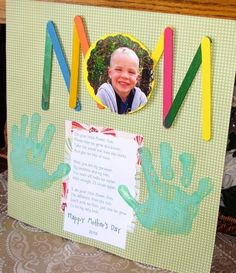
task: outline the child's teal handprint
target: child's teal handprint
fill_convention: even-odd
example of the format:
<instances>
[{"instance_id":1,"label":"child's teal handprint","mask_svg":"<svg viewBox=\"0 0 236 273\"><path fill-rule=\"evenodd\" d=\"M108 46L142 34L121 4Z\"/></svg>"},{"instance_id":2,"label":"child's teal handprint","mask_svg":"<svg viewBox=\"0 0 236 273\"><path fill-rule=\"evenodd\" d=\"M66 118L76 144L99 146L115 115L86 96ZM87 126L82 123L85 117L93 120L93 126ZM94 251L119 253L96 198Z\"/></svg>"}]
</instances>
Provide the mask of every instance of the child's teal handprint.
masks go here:
<instances>
[{"instance_id":1,"label":"child's teal handprint","mask_svg":"<svg viewBox=\"0 0 236 273\"><path fill-rule=\"evenodd\" d=\"M118 189L121 196L134 211L138 219L143 226L148 229L157 231L160 234L186 234L191 231L193 222L198 213L201 202L212 190L212 186L210 182L209 178L202 178L199 182L197 190L191 194L187 193L180 188L191 186L192 180L192 175L194 163L193 156L187 153L182 153L179 158L183 168L183 174L180 180L180 185L174 185L169 182L161 182L156 173L152 161L151 154L147 149L143 148L141 152L142 167L147 185L148 195L149 195L146 201L142 204L138 203L131 195L128 189L125 185L120 185ZM165 179L169 180L173 179L174 175L171 165L172 150L168 143L161 143L160 148L161 163L162 175Z\"/></svg>"},{"instance_id":2,"label":"child's teal handprint","mask_svg":"<svg viewBox=\"0 0 236 273\"><path fill-rule=\"evenodd\" d=\"M55 181L61 178L66 175L70 172L70 165L62 163L58 165L57 170L50 175L44 168L44 162L52 141L55 131L55 125L49 124L46 130L43 138L41 142L38 141L38 135L39 127L41 119L39 114L36 113L32 115L29 134L27 137L28 116L24 115L22 116L21 121L21 127L19 128L15 125L12 126L11 137L12 146L12 150L10 154L10 161L11 161L14 178L25 183L30 187L36 190L44 190L50 187L53 183Z\"/></svg>"}]
</instances>

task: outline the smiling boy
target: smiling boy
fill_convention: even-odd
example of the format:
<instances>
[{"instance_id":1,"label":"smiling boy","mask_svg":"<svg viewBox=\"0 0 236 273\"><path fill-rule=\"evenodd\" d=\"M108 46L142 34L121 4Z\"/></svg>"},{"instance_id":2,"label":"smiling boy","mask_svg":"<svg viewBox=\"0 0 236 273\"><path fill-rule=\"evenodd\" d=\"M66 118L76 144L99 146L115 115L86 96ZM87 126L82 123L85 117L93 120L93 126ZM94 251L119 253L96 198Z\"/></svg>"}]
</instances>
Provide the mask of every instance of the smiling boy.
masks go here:
<instances>
[{"instance_id":1,"label":"smiling boy","mask_svg":"<svg viewBox=\"0 0 236 273\"><path fill-rule=\"evenodd\" d=\"M129 48L125 47L120 47L113 52L111 56L110 63L108 70L108 75L111 83L104 83L99 87L96 95L101 101L104 105L110 108L112 112L116 112L120 114L125 114L135 110L142 105L146 104L147 100L146 95L142 92L140 88L136 87L137 82L140 78L139 69L139 59L135 52Z\"/></svg>"}]
</instances>

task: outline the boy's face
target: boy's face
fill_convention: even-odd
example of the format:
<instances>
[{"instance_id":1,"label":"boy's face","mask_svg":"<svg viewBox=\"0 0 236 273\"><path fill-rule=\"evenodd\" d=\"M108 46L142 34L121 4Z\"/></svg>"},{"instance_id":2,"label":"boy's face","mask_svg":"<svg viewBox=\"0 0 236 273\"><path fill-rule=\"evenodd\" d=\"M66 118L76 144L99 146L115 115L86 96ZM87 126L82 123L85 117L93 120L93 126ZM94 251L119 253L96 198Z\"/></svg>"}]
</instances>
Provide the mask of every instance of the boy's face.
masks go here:
<instances>
[{"instance_id":1,"label":"boy's face","mask_svg":"<svg viewBox=\"0 0 236 273\"><path fill-rule=\"evenodd\" d=\"M138 65L136 60L132 57L128 55L123 53L119 53L112 58L108 73L112 83L112 85L115 91L121 98L121 99L125 99L129 94L130 92L135 86L139 78Z\"/></svg>"}]
</instances>

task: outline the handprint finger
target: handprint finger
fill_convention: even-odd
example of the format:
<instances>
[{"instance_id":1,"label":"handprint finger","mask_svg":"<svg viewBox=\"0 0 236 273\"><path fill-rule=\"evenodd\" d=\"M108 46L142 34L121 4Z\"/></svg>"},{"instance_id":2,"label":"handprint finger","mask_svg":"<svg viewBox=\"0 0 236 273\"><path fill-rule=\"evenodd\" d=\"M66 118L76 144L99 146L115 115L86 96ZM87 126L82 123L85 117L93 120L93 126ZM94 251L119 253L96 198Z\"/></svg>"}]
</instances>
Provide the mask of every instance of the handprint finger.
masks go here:
<instances>
[{"instance_id":1,"label":"handprint finger","mask_svg":"<svg viewBox=\"0 0 236 273\"><path fill-rule=\"evenodd\" d=\"M35 142L38 142L38 134L39 126L41 119L40 115L38 113L34 113L32 116L31 121L30 133L29 135L31 139Z\"/></svg>"},{"instance_id":2,"label":"handprint finger","mask_svg":"<svg viewBox=\"0 0 236 273\"><path fill-rule=\"evenodd\" d=\"M11 140L13 147L15 147L19 138L19 131L18 126L14 125L13 124L11 131Z\"/></svg>"},{"instance_id":3,"label":"handprint finger","mask_svg":"<svg viewBox=\"0 0 236 273\"><path fill-rule=\"evenodd\" d=\"M49 150L50 146L52 142L52 140L56 130L55 126L53 124L49 124L46 130L43 138L41 142L43 152L46 154Z\"/></svg>"},{"instance_id":4,"label":"handprint finger","mask_svg":"<svg viewBox=\"0 0 236 273\"><path fill-rule=\"evenodd\" d=\"M133 208L134 211L136 211L139 205L138 203L133 197L130 193L128 187L124 185L121 185L118 187L118 191L121 196L128 205L132 208Z\"/></svg>"},{"instance_id":5,"label":"handprint finger","mask_svg":"<svg viewBox=\"0 0 236 273\"><path fill-rule=\"evenodd\" d=\"M60 179L65 176L69 173L71 169L69 164L63 163L62 163L58 165L57 169L50 177L50 181L53 182Z\"/></svg>"},{"instance_id":6,"label":"handprint finger","mask_svg":"<svg viewBox=\"0 0 236 273\"><path fill-rule=\"evenodd\" d=\"M188 153L182 153L179 157L180 163L181 161L183 171L182 176L180 179L180 184L186 188L190 186L192 182L192 177L193 171L195 164L195 163L194 159L192 155Z\"/></svg>"},{"instance_id":7,"label":"handprint finger","mask_svg":"<svg viewBox=\"0 0 236 273\"><path fill-rule=\"evenodd\" d=\"M153 165L152 163L152 159L151 152L146 148L142 148L140 151L141 163L142 161L142 167L145 179L147 183L147 187L149 194L153 194L156 190L156 187L154 186L160 186L161 183L160 182L157 175Z\"/></svg>"},{"instance_id":8,"label":"handprint finger","mask_svg":"<svg viewBox=\"0 0 236 273\"><path fill-rule=\"evenodd\" d=\"M26 136L26 129L28 125L28 116L26 115L22 115L21 119L21 123L20 134L23 138L24 137Z\"/></svg>"},{"instance_id":9,"label":"handprint finger","mask_svg":"<svg viewBox=\"0 0 236 273\"><path fill-rule=\"evenodd\" d=\"M200 180L199 183L197 191L194 192L191 197L194 202L196 203L200 203L204 197L205 197L212 191L213 187L211 183L209 178L204 178Z\"/></svg>"},{"instance_id":10,"label":"handprint finger","mask_svg":"<svg viewBox=\"0 0 236 273\"><path fill-rule=\"evenodd\" d=\"M161 170L163 178L168 180L172 180L174 176L174 172L171 165L172 155L172 149L169 143L163 142L161 143L160 144L160 154Z\"/></svg>"}]
</instances>

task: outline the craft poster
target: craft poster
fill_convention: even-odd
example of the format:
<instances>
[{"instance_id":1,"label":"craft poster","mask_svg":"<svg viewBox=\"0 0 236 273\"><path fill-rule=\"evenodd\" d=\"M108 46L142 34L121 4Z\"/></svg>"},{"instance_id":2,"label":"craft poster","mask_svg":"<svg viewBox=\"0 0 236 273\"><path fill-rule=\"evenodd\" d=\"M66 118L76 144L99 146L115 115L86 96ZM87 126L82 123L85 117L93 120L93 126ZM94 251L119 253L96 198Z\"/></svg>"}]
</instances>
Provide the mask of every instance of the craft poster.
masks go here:
<instances>
[{"instance_id":1,"label":"craft poster","mask_svg":"<svg viewBox=\"0 0 236 273\"><path fill-rule=\"evenodd\" d=\"M23 0L19 1L6 1L7 15L7 89L9 156L8 166L9 170L8 211L9 215L30 225L70 240L98 248L127 259L180 273L205 273L210 271L218 214L234 82L236 57L235 53L236 21L172 14L40 1Z\"/></svg>"}]
</instances>

